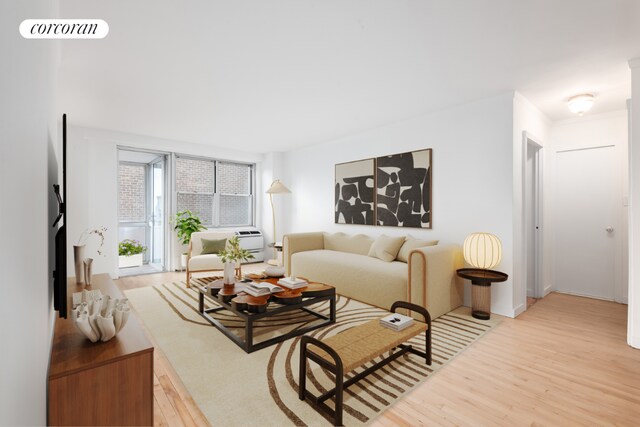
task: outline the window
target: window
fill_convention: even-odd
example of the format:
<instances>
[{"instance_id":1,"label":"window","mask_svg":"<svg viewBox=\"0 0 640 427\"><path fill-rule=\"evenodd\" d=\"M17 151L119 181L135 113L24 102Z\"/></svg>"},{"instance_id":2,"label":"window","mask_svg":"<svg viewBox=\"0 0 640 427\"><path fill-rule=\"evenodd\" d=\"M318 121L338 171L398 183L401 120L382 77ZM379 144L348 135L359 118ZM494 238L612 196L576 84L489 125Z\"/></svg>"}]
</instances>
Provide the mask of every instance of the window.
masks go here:
<instances>
[{"instance_id":1,"label":"window","mask_svg":"<svg viewBox=\"0 0 640 427\"><path fill-rule=\"evenodd\" d=\"M120 162L119 167L119 220L122 222L145 222L146 217L145 194L145 164L138 164Z\"/></svg>"},{"instance_id":2,"label":"window","mask_svg":"<svg viewBox=\"0 0 640 427\"><path fill-rule=\"evenodd\" d=\"M244 225L248 225L252 224L252 206L253 202L252 189L252 167L247 165L231 163L218 162L216 169L217 173L218 191L220 195L219 212L220 210L219 221L220 226Z\"/></svg>"},{"instance_id":3,"label":"window","mask_svg":"<svg viewBox=\"0 0 640 427\"><path fill-rule=\"evenodd\" d=\"M253 165L218 161L198 158L176 157L176 175L177 211L190 210L199 216L203 224L208 227L244 226L253 224Z\"/></svg>"},{"instance_id":4,"label":"window","mask_svg":"<svg viewBox=\"0 0 640 427\"><path fill-rule=\"evenodd\" d=\"M176 160L176 170L177 212L188 210L199 216L203 224L210 226L214 224L214 197L215 187L214 183L215 171L215 161L188 158L178 157Z\"/></svg>"}]
</instances>

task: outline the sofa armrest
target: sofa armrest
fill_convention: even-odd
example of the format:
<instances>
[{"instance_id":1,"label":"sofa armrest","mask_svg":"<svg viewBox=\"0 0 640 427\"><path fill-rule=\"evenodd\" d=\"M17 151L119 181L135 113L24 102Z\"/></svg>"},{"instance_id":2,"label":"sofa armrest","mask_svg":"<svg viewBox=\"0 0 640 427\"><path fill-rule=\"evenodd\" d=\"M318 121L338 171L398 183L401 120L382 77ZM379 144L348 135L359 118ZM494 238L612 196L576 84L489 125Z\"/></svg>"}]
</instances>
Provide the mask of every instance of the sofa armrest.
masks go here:
<instances>
[{"instance_id":1,"label":"sofa armrest","mask_svg":"<svg viewBox=\"0 0 640 427\"><path fill-rule=\"evenodd\" d=\"M463 301L463 282L457 275L456 270L464 266L462 248L454 244L442 245L429 246L413 250L409 255L408 270L408 291L409 301L424 306L431 314L432 318L436 318L462 305Z\"/></svg>"},{"instance_id":2,"label":"sofa armrest","mask_svg":"<svg viewBox=\"0 0 640 427\"><path fill-rule=\"evenodd\" d=\"M286 274L288 277L291 273L291 257L294 253L312 250L324 249L324 232L308 232L306 233L298 233L288 234L283 237L283 260L285 267Z\"/></svg>"}]
</instances>

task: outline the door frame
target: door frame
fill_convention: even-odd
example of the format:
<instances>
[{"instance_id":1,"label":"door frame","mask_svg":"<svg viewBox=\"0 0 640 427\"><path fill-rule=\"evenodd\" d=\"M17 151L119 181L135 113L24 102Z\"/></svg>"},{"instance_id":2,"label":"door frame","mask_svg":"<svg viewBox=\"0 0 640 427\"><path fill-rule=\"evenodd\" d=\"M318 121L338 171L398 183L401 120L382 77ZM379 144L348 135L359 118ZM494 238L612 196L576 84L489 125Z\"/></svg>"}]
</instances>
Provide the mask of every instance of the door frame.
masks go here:
<instances>
[{"instance_id":1,"label":"door frame","mask_svg":"<svg viewBox=\"0 0 640 427\"><path fill-rule=\"evenodd\" d=\"M165 160L164 187L165 191L164 206L165 213L163 221L163 229L165 237L164 246L163 250L164 254L163 271L171 271L171 262L170 258L171 250L169 242L172 235L171 232L169 218L173 201L168 195L172 189L169 186L171 182L171 171L169 167L172 162L171 153L166 151L149 149L134 147L123 145L116 145L116 152L125 151L146 153L156 155L158 158L164 156ZM119 187L120 189L119 174L117 174L118 178L117 189L117 205L119 207L120 200ZM147 163L145 170L145 182L149 179L149 163ZM118 207L116 207L116 213L118 228L120 225ZM149 206L146 193L145 197L145 211L147 211ZM145 218L148 225L148 212L145 212ZM147 183L145 183L145 193L148 192ZM117 165L121 162L118 154L117 159Z\"/></svg>"},{"instance_id":2,"label":"door frame","mask_svg":"<svg viewBox=\"0 0 640 427\"><path fill-rule=\"evenodd\" d=\"M167 184L167 167L169 160L169 155L157 152L149 152L158 156L146 165L147 171L147 181L146 186L147 198L146 202L147 206L147 220L149 224L147 242L152 246L156 245L153 236L153 202L154 180L154 166L158 163L163 163L163 179L164 207L163 205L164 212L162 220L163 237L162 260L162 271L169 271L167 264L167 254L168 254L166 241L167 237L167 195L166 193L168 189ZM153 261L153 247L150 247L148 252L149 254L149 264L155 264Z\"/></svg>"},{"instance_id":3,"label":"door frame","mask_svg":"<svg viewBox=\"0 0 640 427\"><path fill-rule=\"evenodd\" d=\"M534 192L533 196L534 208L534 216L533 221L536 225L537 231L534 235L534 240L533 245L535 253L534 280L533 293L535 298L542 298L551 291L550 286L545 289L543 277L544 265L543 261L544 227L543 215L544 187L543 173L544 171L544 146L539 139L527 131L523 131L522 153L523 189L522 206L524 231L523 236L523 284L525 299L525 306L526 308L527 289L529 244L526 229L528 216L531 214L526 207L526 198L528 182L527 166L527 160L528 150L530 146L535 148L534 181Z\"/></svg>"}]
</instances>

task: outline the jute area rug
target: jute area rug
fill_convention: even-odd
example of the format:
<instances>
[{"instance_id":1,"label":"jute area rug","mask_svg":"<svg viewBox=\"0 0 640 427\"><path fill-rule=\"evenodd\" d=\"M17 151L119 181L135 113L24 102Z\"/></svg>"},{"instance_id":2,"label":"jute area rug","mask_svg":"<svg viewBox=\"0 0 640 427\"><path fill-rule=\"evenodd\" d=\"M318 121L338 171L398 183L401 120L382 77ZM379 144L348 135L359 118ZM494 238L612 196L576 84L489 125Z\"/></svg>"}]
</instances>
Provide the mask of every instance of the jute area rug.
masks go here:
<instances>
[{"instance_id":1,"label":"jute area rug","mask_svg":"<svg viewBox=\"0 0 640 427\"><path fill-rule=\"evenodd\" d=\"M306 425L319 426L332 424L307 403L299 400L297 394L299 355L299 337L252 353L247 354L202 317L197 310L198 293L194 288L187 289L183 281L125 291L131 304L175 369L193 398L213 426L242 426L259 424L266 426ZM367 424L379 414L438 370L499 322L497 317L485 322L470 317L470 308L462 307L433 321L433 365L428 366L418 357L411 354L400 358L346 390L344 421L346 426ZM385 311L351 299L337 296L337 323L314 331L309 334L321 338L330 336L371 319L381 317ZM302 312L293 314L284 314L259 323L255 329L255 342L284 333L313 320L308 314ZM331 388L331 377L313 362L307 386L316 394ZM215 315L229 326L237 326L238 335L243 335L242 322L232 313ZM424 337L420 335L411 342L424 349ZM326 302L311 308L328 313L329 308ZM205 283L212 279L195 279Z\"/></svg>"}]
</instances>

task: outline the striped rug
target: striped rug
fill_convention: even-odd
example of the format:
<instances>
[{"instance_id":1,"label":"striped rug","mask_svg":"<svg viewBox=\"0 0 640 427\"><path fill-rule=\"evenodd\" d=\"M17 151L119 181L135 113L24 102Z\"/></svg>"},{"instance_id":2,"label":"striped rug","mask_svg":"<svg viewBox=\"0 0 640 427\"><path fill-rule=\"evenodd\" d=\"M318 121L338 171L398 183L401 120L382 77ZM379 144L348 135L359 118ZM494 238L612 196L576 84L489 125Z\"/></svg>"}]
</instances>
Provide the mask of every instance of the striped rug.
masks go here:
<instances>
[{"instance_id":1,"label":"striped rug","mask_svg":"<svg viewBox=\"0 0 640 427\"><path fill-rule=\"evenodd\" d=\"M197 404L213 425L240 426L255 424L270 426L296 425L300 426L332 425L306 402L300 401L297 396L299 356L299 336L248 355L200 316L197 310L197 289L187 289L183 281L126 291L131 304L175 369ZM469 308L461 307L433 321L433 364L428 366L418 357L411 354L400 358L347 389L345 396L344 423L349 426L366 424L404 395L429 377L499 322L497 315L489 321L480 321L471 317ZM313 331L309 335L321 338L333 335L371 319L379 318L385 314L384 310L348 298L337 296L337 324ZM279 335L306 324L315 319L302 312L280 315L258 323L255 328L255 341ZM316 394L331 388L331 375L312 363L308 375L307 386ZM215 315L242 337L243 322L230 312ZM424 336L418 336L410 342L424 349ZM328 313L329 308L326 302L311 308ZM211 279L198 279L202 285Z\"/></svg>"}]
</instances>

